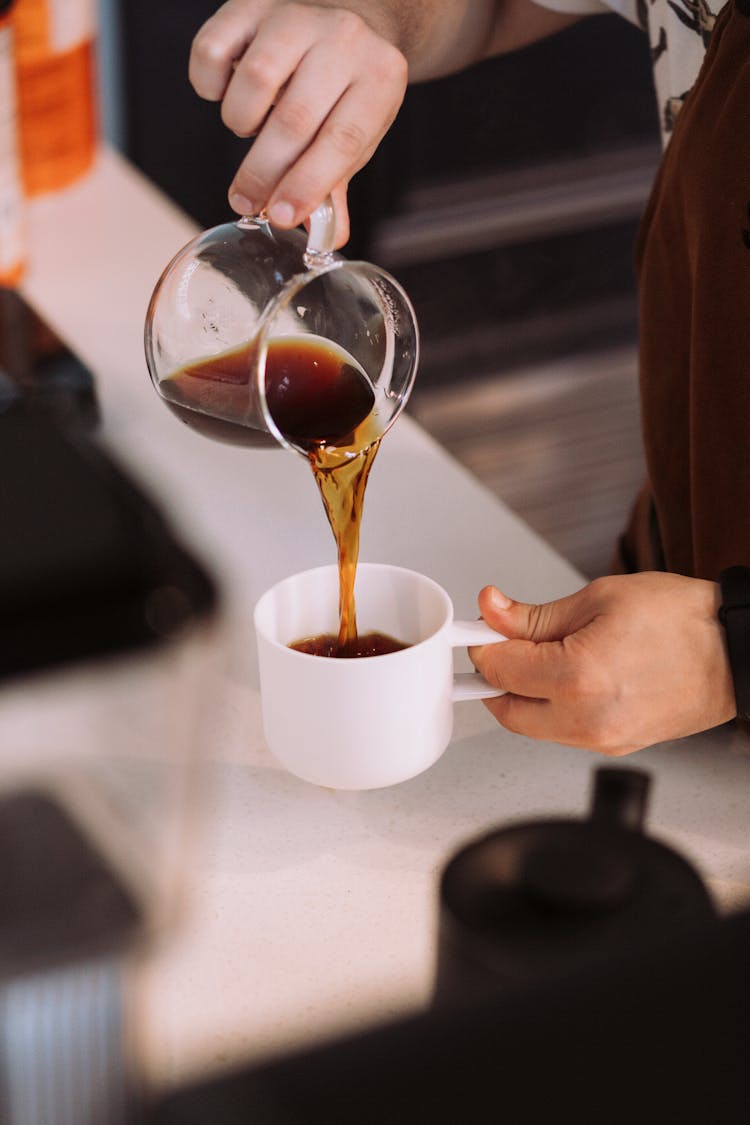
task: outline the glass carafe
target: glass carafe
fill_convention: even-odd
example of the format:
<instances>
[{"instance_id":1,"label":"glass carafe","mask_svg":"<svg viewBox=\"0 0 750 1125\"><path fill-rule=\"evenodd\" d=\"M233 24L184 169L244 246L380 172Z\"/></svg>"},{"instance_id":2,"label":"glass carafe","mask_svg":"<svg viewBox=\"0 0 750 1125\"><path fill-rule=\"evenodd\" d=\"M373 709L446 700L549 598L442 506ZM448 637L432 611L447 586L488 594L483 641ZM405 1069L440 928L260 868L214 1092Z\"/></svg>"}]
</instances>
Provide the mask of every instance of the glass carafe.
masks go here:
<instances>
[{"instance_id":1,"label":"glass carafe","mask_svg":"<svg viewBox=\"0 0 750 1125\"><path fill-rule=\"evenodd\" d=\"M383 436L407 402L417 369L419 348L418 328L411 302L399 283L382 269L369 263L349 261L333 251L334 217L330 199L311 216L309 236L300 230L282 231L271 226L264 213L216 226L191 240L166 267L153 292L146 317L145 346L150 377L161 398L187 425L216 440L252 447L290 447L307 456L314 445L360 448Z\"/></svg>"}]
</instances>

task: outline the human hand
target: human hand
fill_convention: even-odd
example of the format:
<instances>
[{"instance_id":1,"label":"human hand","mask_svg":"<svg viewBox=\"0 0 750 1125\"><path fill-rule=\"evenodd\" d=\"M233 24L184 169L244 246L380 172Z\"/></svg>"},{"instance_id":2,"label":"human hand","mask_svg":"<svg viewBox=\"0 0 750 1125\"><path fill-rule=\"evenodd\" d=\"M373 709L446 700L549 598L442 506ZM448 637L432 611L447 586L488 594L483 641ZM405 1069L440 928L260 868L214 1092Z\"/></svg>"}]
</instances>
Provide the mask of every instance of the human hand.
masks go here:
<instances>
[{"instance_id":1,"label":"human hand","mask_svg":"<svg viewBox=\"0 0 750 1125\"><path fill-rule=\"evenodd\" d=\"M256 138L229 188L229 202L238 213L251 214L266 206L274 225L287 229L302 223L329 193L333 195L337 229L336 246L344 245L350 233L345 191L352 176L367 162L398 112L407 84L407 62L400 51L356 13L319 4L271 0L228 0L201 28L193 41L189 64L189 78L199 96L222 103L222 121L239 136Z\"/></svg>"},{"instance_id":2,"label":"human hand","mask_svg":"<svg viewBox=\"0 0 750 1125\"><path fill-rule=\"evenodd\" d=\"M491 684L506 689L507 694L484 702L499 722L509 730L535 738L581 747L617 757L655 743L686 736L734 718L736 707L723 630L717 616L720 603L719 584L666 573L650 572L599 578L569 597L538 606L513 602L493 586L484 587L479 596L479 608L486 622L509 638L506 642L469 649L474 664Z\"/></svg>"}]
</instances>

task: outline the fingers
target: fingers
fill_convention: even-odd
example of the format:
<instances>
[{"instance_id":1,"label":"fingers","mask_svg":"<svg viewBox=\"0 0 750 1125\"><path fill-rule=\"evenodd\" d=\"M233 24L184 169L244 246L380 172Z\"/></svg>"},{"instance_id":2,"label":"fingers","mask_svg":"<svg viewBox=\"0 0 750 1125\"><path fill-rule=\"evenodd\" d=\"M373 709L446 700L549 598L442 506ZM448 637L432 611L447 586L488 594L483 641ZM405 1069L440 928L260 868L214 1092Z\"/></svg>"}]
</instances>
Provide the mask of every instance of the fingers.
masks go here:
<instances>
[{"instance_id":1,"label":"fingers","mask_svg":"<svg viewBox=\"0 0 750 1125\"><path fill-rule=\"evenodd\" d=\"M572 659L576 643L573 636L580 623L572 619L577 596L542 605L531 605L513 601L495 587L487 586L479 593L478 603L482 616L487 623L509 638L504 644L476 646L469 650L470 657L481 674L492 684L514 694L532 699L550 699L570 690L572 679L577 672L579 662Z\"/></svg>"},{"instance_id":2,"label":"fingers","mask_svg":"<svg viewBox=\"0 0 750 1125\"><path fill-rule=\"evenodd\" d=\"M223 113L225 122L238 131L238 126L261 131L239 168L230 189L230 203L238 210L236 196L253 203L253 211L267 205L272 222L283 227L291 227L304 220L340 180L350 177L351 171L339 163L340 173L334 180L333 163L316 175L308 172L309 154L331 113L346 93L346 83L332 58L322 65L318 56L328 52L321 50L287 56L285 69L277 69L275 77L263 84L257 81L257 72L241 65L224 100Z\"/></svg>"},{"instance_id":3,"label":"fingers","mask_svg":"<svg viewBox=\"0 0 750 1125\"><path fill-rule=\"evenodd\" d=\"M479 592L478 603L481 615L488 624L510 637L522 637L534 640L561 640L579 625L582 592L544 604L536 605L513 601L494 586L486 586Z\"/></svg>"},{"instance_id":4,"label":"fingers","mask_svg":"<svg viewBox=\"0 0 750 1125\"><path fill-rule=\"evenodd\" d=\"M510 731L535 739L548 740L555 735L553 709L548 700L532 700L509 694L500 697L483 701L486 707L500 724Z\"/></svg>"},{"instance_id":5,"label":"fingers","mask_svg":"<svg viewBox=\"0 0 750 1125\"><path fill-rule=\"evenodd\" d=\"M537 700L548 700L558 696L567 689L570 676L570 664L561 642L536 643L531 641L510 639L502 643L474 647L469 650L471 659L482 676L493 686L515 695Z\"/></svg>"},{"instance_id":6,"label":"fingers","mask_svg":"<svg viewBox=\"0 0 750 1125\"><path fill-rule=\"evenodd\" d=\"M292 41L283 68L277 59L275 74L267 73L263 87L257 82L257 69L247 72L244 59L224 99L224 120L249 131L260 128L259 134L230 187L230 203L238 210L234 195L244 197L256 206L267 205L272 222L284 228L300 224L339 181L348 180L366 163L394 119L405 90L405 73L395 81L377 82L378 68L367 68L365 59L359 69L342 65L341 47L337 42L317 41L299 58L300 40ZM246 59L262 46L263 35L259 32ZM237 81L242 81L236 101L233 95ZM248 89L254 84L256 92L252 98ZM279 88L288 83L280 96ZM241 117L238 106L245 106Z\"/></svg>"},{"instance_id":7,"label":"fingers","mask_svg":"<svg viewBox=\"0 0 750 1125\"><path fill-rule=\"evenodd\" d=\"M396 116L405 92L408 74L405 56L350 10L291 3L277 6L270 0L228 0L199 32L194 41L190 61L190 79L199 95L222 102L222 119L237 135L256 138L230 186L230 205L241 214L267 207L274 224L287 229L302 222L338 185L346 183L366 163ZM340 191L337 212L340 229L348 228L348 219L338 214L346 200Z\"/></svg>"},{"instance_id":8,"label":"fingers","mask_svg":"<svg viewBox=\"0 0 750 1125\"><path fill-rule=\"evenodd\" d=\"M324 122L314 142L301 152L286 174L281 176L270 197L269 212L271 219L282 226L292 226L302 221L339 180L351 178L369 159L392 119L381 120L367 129L362 124L366 117L370 101L366 86L362 84L348 89ZM247 161L255 168L258 158L257 141ZM368 142L374 128L377 140ZM272 161L266 160L264 167L270 167ZM287 144L284 149L291 152L291 146ZM273 121L275 110L269 122Z\"/></svg>"},{"instance_id":9,"label":"fingers","mask_svg":"<svg viewBox=\"0 0 750 1125\"><path fill-rule=\"evenodd\" d=\"M617 737L610 738L594 724L578 717L576 711L549 700L535 700L509 694L482 702L502 726L512 732L536 740L552 742L602 754L609 757L620 757L639 749L644 743L629 743Z\"/></svg>"},{"instance_id":10,"label":"fingers","mask_svg":"<svg viewBox=\"0 0 750 1125\"><path fill-rule=\"evenodd\" d=\"M513 602L492 586L482 590L479 601L485 620L511 638L502 644L480 646L469 651L474 664L490 683L506 690L505 696L484 703L504 727L524 736L596 751L608 756L620 756L668 738L705 728L701 684L709 679L704 672L690 688L695 646L701 646L703 614L687 612L684 584L697 581L664 575L633 575L598 579L566 598L539 606ZM709 604L713 613L713 591L697 591L698 605ZM678 620L665 632L664 621L670 619L670 598L678 612ZM698 662L700 669L717 663L714 655ZM674 631L684 638L675 644Z\"/></svg>"},{"instance_id":11,"label":"fingers","mask_svg":"<svg viewBox=\"0 0 750 1125\"><path fill-rule=\"evenodd\" d=\"M492 684L505 689L506 695L485 701L485 705L506 729L525 736L615 755L628 752L636 747L625 745L619 724L612 721L613 713L608 681L574 635L565 641L539 642L513 640L476 650L476 665L481 674Z\"/></svg>"},{"instance_id":12,"label":"fingers","mask_svg":"<svg viewBox=\"0 0 750 1125\"><path fill-rule=\"evenodd\" d=\"M625 743L619 723L613 721L613 686L601 654L591 642L599 609L591 604L590 588L568 598L538 606L514 602L494 587L486 587L480 592L479 603L485 621L511 638L502 644L478 646L470 649L470 655L479 672L494 686L505 689L506 695L484 703L498 721L509 730L531 738L551 741L613 755L629 752L637 747Z\"/></svg>"},{"instance_id":13,"label":"fingers","mask_svg":"<svg viewBox=\"0 0 750 1125\"><path fill-rule=\"evenodd\" d=\"M255 135L274 106L281 102L287 92L287 85L309 50L311 35L310 21L304 15L279 31L279 19L271 17L259 27L242 55L236 61L222 101L222 118L226 126L242 138ZM296 83L295 97L285 99L286 105L283 115L293 136L300 132L307 136L319 127L322 111L316 111L315 106L337 100L344 86L333 69L329 67L329 73L319 75L322 87L317 98L309 80ZM276 125L278 129L280 114L276 113Z\"/></svg>"},{"instance_id":14,"label":"fingers","mask_svg":"<svg viewBox=\"0 0 750 1125\"><path fill-rule=\"evenodd\" d=\"M256 32L259 19L266 5L255 5L256 17L249 5L228 0L202 26L194 38L191 48L188 69L189 80L199 96L212 101L221 100L233 75L235 61L240 58Z\"/></svg>"}]
</instances>

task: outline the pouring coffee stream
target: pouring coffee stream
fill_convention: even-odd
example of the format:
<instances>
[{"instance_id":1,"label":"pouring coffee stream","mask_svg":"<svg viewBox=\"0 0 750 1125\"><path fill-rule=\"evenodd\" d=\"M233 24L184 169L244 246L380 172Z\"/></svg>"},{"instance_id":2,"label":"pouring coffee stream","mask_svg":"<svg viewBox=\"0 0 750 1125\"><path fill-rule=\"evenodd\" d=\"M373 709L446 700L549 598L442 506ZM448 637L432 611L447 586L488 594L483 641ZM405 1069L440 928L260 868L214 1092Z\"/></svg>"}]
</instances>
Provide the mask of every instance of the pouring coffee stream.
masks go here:
<instances>
[{"instance_id":1,"label":"pouring coffee stream","mask_svg":"<svg viewBox=\"0 0 750 1125\"><path fill-rule=\"evenodd\" d=\"M381 440L407 401L417 369L419 344L416 317L407 295L391 275L367 262L349 262L333 250L336 224L330 198L311 215L309 233L275 230L263 213L210 229L188 243L167 266L155 288L147 312L145 336L146 357L152 381L162 400L185 424L211 439L242 446L291 448L309 461L336 543L340 577L339 655L349 654L357 636L354 591L362 510L368 477Z\"/></svg>"}]
</instances>

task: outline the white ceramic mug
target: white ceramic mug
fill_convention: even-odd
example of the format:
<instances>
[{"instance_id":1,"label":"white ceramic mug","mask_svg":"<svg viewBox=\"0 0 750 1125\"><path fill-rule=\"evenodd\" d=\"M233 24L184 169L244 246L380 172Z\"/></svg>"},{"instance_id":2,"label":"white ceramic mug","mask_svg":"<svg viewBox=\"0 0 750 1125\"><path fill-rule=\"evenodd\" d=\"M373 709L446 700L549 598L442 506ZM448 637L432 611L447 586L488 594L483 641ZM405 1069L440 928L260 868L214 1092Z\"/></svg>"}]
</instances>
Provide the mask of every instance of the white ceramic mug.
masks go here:
<instances>
[{"instance_id":1,"label":"white ceramic mug","mask_svg":"<svg viewBox=\"0 0 750 1125\"><path fill-rule=\"evenodd\" d=\"M450 741L453 725L453 703L503 694L476 673L453 674L453 647L499 642L506 639L481 621L454 621L452 600L440 585L420 573L384 564L360 564L357 572L356 603L359 634L379 631L411 646L385 655L348 659L322 657L293 650L287 646L303 638L338 631L338 567L322 567L291 576L268 590L256 604L254 619L258 646L263 724L268 747L281 764L292 773L312 783L338 789L373 789L404 781L427 769L441 756Z\"/></svg>"}]
</instances>

